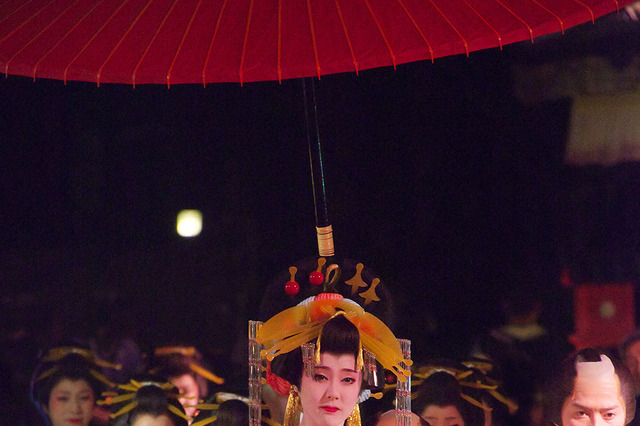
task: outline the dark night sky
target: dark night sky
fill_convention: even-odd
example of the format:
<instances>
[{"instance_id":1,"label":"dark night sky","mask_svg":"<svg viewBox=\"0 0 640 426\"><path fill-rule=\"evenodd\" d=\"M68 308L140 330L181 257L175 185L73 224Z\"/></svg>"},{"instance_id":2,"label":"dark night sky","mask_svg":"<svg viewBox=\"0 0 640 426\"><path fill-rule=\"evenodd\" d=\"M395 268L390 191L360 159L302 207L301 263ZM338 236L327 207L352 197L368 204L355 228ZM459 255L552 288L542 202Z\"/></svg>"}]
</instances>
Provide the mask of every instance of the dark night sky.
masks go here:
<instances>
[{"instance_id":1,"label":"dark night sky","mask_svg":"<svg viewBox=\"0 0 640 426\"><path fill-rule=\"evenodd\" d=\"M113 288L140 303L176 310L177 329L193 338L192 322L202 323L202 316L236 312L240 325L253 313L243 300L258 301L263 283L297 259L315 255L314 218L301 81L199 86L117 86L38 80L10 76L0 79L0 156L2 248L5 255L1 276L8 294L33 293L53 298L53 312L64 311L63 328L84 316L97 296ZM465 338L500 319L496 301L515 282L532 282L556 306L548 312L550 321L570 318L568 294L558 284L564 223L561 209L566 173L562 158L570 107L568 100L525 106L511 95L510 63L527 49L519 45L501 51L473 52L470 57L455 57L350 75L326 76L316 82L320 132L324 150L330 217L334 228L338 254L364 262L386 279L400 306L418 320L419 329L400 323L404 333L453 334L459 341L438 343L464 346ZM201 208L205 221L203 234L190 242L178 239L173 230L175 213L182 208ZM224 330L206 328L208 342L218 342ZM148 308L141 310L147 326L159 317ZM571 324L562 323L558 329L564 333Z\"/></svg>"}]
</instances>

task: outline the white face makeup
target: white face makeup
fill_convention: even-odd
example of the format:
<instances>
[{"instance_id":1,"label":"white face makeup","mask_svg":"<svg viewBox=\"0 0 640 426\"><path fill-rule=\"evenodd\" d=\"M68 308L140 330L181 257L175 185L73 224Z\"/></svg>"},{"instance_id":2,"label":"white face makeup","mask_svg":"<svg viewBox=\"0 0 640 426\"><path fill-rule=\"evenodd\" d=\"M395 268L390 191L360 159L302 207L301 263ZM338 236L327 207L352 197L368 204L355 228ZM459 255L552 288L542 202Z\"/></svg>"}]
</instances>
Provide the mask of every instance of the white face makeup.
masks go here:
<instances>
[{"instance_id":1,"label":"white face makeup","mask_svg":"<svg viewBox=\"0 0 640 426\"><path fill-rule=\"evenodd\" d=\"M77 380L63 379L55 385L51 391L48 404L45 408L51 422L52 426L87 426L92 418L92 412L94 405L94 394L93 390L85 380Z\"/></svg>"},{"instance_id":2,"label":"white face makeup","mask_svg":"<svg viewBox=\"0 0 640 426\"><path fill-rule=\"evenodd\" d=\"M577 374L575 379L573 392L564 402L561 414L562 420L562 426L591 426L598 425L625 426L626 413L624 400L620 390L620 382L610 359L602 354L600 362L576 362L576 368Z\"/></svg>"},{"instance_id":3,"label":"white face makeup","mask_svg":"<svg viewBox=\"0 0 640 426\"><path fill-rule=\"evenodd\" d=\"M300 426L342 426L352 412L359 400L362 376L361 371L356 370L355 356L351 354L335 355L328 353L321 353L320 363L316 364L313 377L302 376L299 392L303 415Z\"/></svg>"}]
</instances>

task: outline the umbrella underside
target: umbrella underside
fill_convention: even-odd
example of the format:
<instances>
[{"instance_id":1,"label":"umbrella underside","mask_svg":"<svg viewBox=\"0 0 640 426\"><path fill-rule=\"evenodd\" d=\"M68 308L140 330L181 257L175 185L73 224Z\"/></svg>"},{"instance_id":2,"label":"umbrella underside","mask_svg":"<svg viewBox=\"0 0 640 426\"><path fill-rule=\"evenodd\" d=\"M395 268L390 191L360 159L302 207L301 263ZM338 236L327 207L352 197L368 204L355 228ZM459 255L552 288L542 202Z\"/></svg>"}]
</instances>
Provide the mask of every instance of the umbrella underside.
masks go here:
<instances>
[{"instance_id":1,"label":"umbrella underside","mask_svg":"<svg viewBox=\"0 0 640 426\"><path fill-rule=\"evenodd\" d=\"M127 84L168 84L268 81L350 72L436 58L496 47L558 31L595 19L625 6L630 0L277 0L30 0L6 0L0 2L0 68L4 73L41 78Z\"/></svg>"}]
</instances>

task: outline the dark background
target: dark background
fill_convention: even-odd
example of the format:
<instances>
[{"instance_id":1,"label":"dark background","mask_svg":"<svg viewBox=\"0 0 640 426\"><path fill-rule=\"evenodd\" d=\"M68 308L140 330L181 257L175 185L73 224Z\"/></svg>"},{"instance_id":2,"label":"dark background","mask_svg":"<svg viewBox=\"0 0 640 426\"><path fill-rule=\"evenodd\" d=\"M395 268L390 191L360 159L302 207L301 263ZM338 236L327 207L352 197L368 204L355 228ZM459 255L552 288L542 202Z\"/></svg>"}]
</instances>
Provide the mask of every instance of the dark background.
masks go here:
<instances>
[{"instance_id":1,"label":"dark background","mask_svg":"<svg viewBox=\"0 0 640 426\"><path fill-rule=\"evenodd\" d=\"M262 83L179 86L128 86L37 80L11 76L0 79L0 224L2 305L5 342L25 336L41 347L70 337L88 337L101 321L120 321L145 350L177 335L213 356L228 357L246 333L246 321L255 317L265 283L296 260L316 255L315 225L301 80ZM589 54L603 55L619 64L639 53L637 26L617 27L619 16L539 41L428 62L315 79L319 127L324 153L329 214L339 255L363 262L383 277L398 306L397 336L412 339L416 357L465 355L473 337L502 320L499 303L503 295L520 286L533 287L545 304L543 323L561 337L573 331L571 289L560 285L561 270L568 267L575 282L637 281L640 238L639 168L636 163L578 168L562 163L572 102L569 98L526 103L513 95L512 67ZM204 214L204 232L191 240L175 235L175 215L182 208L199 208ZM110 299L122 308L115 319L97 316L98 307Z\"/></svg>"}]
</instances>

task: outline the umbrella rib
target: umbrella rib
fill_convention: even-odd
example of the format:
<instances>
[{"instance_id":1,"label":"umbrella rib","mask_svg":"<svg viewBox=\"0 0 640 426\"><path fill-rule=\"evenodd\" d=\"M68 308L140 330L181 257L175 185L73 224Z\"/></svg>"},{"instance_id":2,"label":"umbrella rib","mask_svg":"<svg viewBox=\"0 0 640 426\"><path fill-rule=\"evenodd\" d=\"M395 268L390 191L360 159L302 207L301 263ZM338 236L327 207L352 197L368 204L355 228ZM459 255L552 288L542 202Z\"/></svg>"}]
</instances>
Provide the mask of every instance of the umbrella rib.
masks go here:
<instances>
[{"instance_id":1,"label":"umbrella rib","mask_svg":"<svg viewBox=\"0 0 640 426\"><path fill-rule=\"evenodd\" d=\"M97 73L97 77L96 77L98 88L100 84L101 74L103 69L112 57L134 27L149 7L152 1L148 1L146 5L138 14L135 19L129 26L126 31L112 50L100 68Z\"/></svg>"},{"instance_id":2,"label":"umbrella rib","mask_svg":"<svg viewBox=\"0 0 640 426\"><path fill-rule=\"evenodd\" d=\"M278 80L280 84L282 79L281 55L282 31L282 0L278 0L278 19L277 26L278 24L277 57L277 66Z\"/></svg>"},{"instance_id":3,"label":"umbrella rib","mask_svg":"<svg viewBox=\"0 0 640 426\"><path fill-rule=\"evenodd\" d=\"M202 77L203 87L206 87L206 70L208 65L215 40L216 40L221 21L227 2L227 0L224 0L215 26L214 32L211 39L205 62L203 66L202 73Z\"/></svg>"},{"instance_id":4,"label":"umbrella rib","mask_svg":"<svg viewBox=\"0 0 640 426\"><path fill-rule=\"evenodd\" d=\"M255 1L251 0L249 6L249 10L247 18L243 43L241 59L239 69L239 76L241 87L243 84L243 73L246 50L252 15L254 2Z\"/></svg>"},{"instance_id":5,"label":"umbrella rib","mask_svg":"<svg viewBox=\"0 0 640 426\"><path fill-rule=\"evenodd\" d=\"M315 59L316 65L316 69L319 79L321 76L321 69L319 61L318 54L316 38L313 19L312 14L310 0L307 0L307 8L309 20L310 28Z\"/></svg>"},{"instance_id":6,"label":"umbrella rib","mask_svg":"<svg viewBox=\"0 0 640 426\"><path fill-rule=\"evenodd\" d=\"M26 20L20 25L0 40L0 43L2 43L8 38L14 34L22 28L38 15L45 9L55 1L53 0L44 6L36 13ZM8 69L9 63L13 58L12 56L5 65L5 76L8 77ZM7 18L21 9L22 8L18 8L11 14L7 16Z\"/></svg>"},{"instance_id":7,"label":"umbrella rib","mask_svg":"<svg viewBox=\"0 0 640 426\"><path fill-rule=\"evenodd\" d=\"M189 23L186 28L180 43L176 51L168 72L167 75L167 86L169 89L170 85L171 74L180 52L185 42L187 36L192 26L193 22L202 3L202 0L199 0L198 4L191 16Z\"/></svg>"},{"instance_id":8,"label":"umbrella rib","mask_svg":"<svg viewBox=\"0 0 640 426\"><path fill-rule=\"evenodd\" d=\"M337 10L346 39L354 65L356 74L360 73L359 72L359 67L358 62L355 56L351 39L349 36L342 12L342 10L339 4L339 0L335 0Z\"/></svg>"},{"instance_id":9,"label":"umbrella rib","mask_svg":"<svg viewBox=\"0 0 640 426\"><path fill-rule=\"evenodd\" d=\"M557 19L560 25L561 33L562 34L564 34L564 24L561 18L556 14L536 0L532 0L533 2L546 11Z\"/></svg>"},{"instance_id":10,"label":"umbrella rib","mask_svg":"<svg viewBox=\"0 0 640 426\"><path fill-rule=\"evenodd\" d=\"M0 19L0 24L1 26L3 22L8 19L13 15L19 12L22 8L27 6L28 4L33 2L35 0L31 0L27 2L26 2L20 6L1 20ZM16 29L3 38L0 42L4 41L7 37L14 33L17 29ZM43 9L55 1L53 0L48 4L44 6L43 5ZM28 22L23 22L18 28L18 29L22 27L23 25L27 23Z\"/></svg>"},{"instance_id":11,"label":"umbrella rib","mask_svg":"<svg viewBox=\"0 0 640 426\"><path fill-rule=\"evenodd\" d=\"M587 9L589 11L591 18L592 23L596 22L595 21L594 13L592 9L587 5L583 2L579 0L573 0L577 3L581 5ZM616 4L617 6L617 2L616 0Z\"/></svg>"},{"instance_id":12,"label":"umbrella rib","mask_svg":"<svg viewBox=\"0 0 640 426\"><path fill-rule=\"evenodd\" d=\"M162 21L156 30L156 31L137 64L132 74L132 84L135 89L135 81L137 72L142 63L151 47L157 38L160 32L167 21L168 18L171 14L179 0L175 0L168 12L165 15Z\"/></svg>"},{"instance_id":13,"label":"umbrella rib","mask_svg":"<svg viewBox=\"0 0 640 426\"><path fill-rule=\"evenodd\" d=\"M469 49L468 42L465 38L449 19L442 11L434 2L433 0L430 0L430 3L435 7L438 12L446 21L450 26L458 35L462 40L465 46L466 55L468 58L469 54Z\"/></svg>"},{"instance_id":14,"label":"umbrella rib","mask_svg":"<svg viewBox=\"0 0 640 426\"><path fill-rule=\"evenodd\" d=\"M72 7L80 0L76 0L76 2L70 5L44 27L38 34L34 36L17 51L7 62L5 68L7 72L11 62L23 51L29 46L36 40L53 25ZM38 65L42 60L50 51L50 50L35 64L33 71L33 79L35 82L35 75Z\"/></svg>"},{"instance_id":15,"label":"umbrella rib","mask_svg":"<svg viewBox=\"0 0 640 426\"><path fill-rule=\"evenodd\" d=\"M434 62L434 56L433 49L427 38L422 30L417 23L415 19L406 6L402 0L398 0L398 2L404 10L407 15L412 22L414 26L421 36L423 40L426 44L429 50L430 56L432 63Z\"/></svg>"},{"instance_id":16,"label":"umbrella rib","mask_svg":"<svg viewBox=\"0 0 640 426\"><path fill-rule=\"evenodd\" d=\"M65 69L63 75L63 80L66 85L67 79L67 75L70 67L77 59L88 47L98 36L99 34L113 18L122 8L126 2L126 1L120 5L112 14L92 36L78 53L69 63ZM85 19L95 8L93 8L88 12L87 12L83 18L75 25L77 25Z\"/></svg>"},{"instance_id":17,"label":"umbrella rib","mask_svg":"<svg viewBox=\"0 0 640 426\"><path fill-rule=\"evenodd\" d=\"M528 30L530 35L530 39L532 43L533 41L533 32L531 26L519 16L512 10L508 7L500 0L494 0L499 4L506 10L510 13L524 25Z\"/></svg>"},{"instance_id":18,"label":"umbrella rib","mask_svg":"<svg viewBox=\"0 0 640 426\"><path fill-rule=\"evenodd\" d=\"M498 40L500 51L503 47L502 42L502 38L500 34L485 18L485 17L480 14L467 0L463 0L468 7L495 33Z\"/></svg>"},{"instance_id":19,"label":"umbrella rib","mask_svg":"<svg viewBox=\"0 0 640 426\"><path fill-rule=\"evenodd\" d=\"M393 64L395 70L396 67L396 57L384 32L377 17L373 11L370 4L368 0L365 0L365 3L377 26L389 51Z\"/></svg>"}]
</instances>

